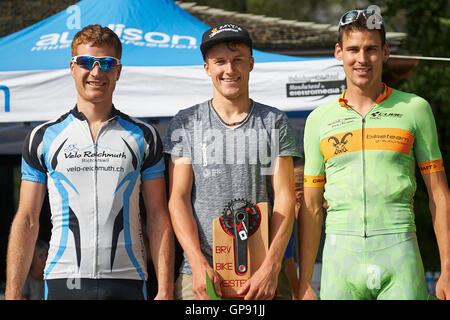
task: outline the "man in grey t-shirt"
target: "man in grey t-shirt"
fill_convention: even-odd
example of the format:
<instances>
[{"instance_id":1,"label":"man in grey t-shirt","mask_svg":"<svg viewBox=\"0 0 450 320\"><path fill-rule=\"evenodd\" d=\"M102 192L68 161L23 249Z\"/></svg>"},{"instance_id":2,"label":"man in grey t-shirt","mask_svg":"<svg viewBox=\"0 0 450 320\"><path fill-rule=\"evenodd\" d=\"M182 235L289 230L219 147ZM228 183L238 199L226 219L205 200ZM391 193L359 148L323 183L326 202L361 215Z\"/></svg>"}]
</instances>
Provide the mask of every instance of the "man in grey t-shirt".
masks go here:
<instances>
[{"instance_id":1,"label":"man in grey t-shirt","mask_svg":"<svg viewBox=\"0 0 450 320\"><path fill-rule=\"evenodd\" d=\"M221 295L220 285L221 277L212 267L212 224L214 219L221 216L226 206L239 199L244 199L250 203L269 202L269 227L270 247L264 262L245 284L238 293L245 295L245 299L270 299L274 297L283 256L292 231L294 217L293 158L301 155L286 115L277 109L250 100L248 87L249 75L254 65L252 54L252 42L247 31L243 28L232 24L223 24L210 29L204 33L201 46L205 71L211 78L213 86L213 99L179 112L169 123L163 151L171 155L170 168L170 194L169 207L174 231L184 251L184 256L179 277L175 286L175 297L181 299L207 299L205 271L211 279L217 294Z\"/></svg>"}]
</instances>

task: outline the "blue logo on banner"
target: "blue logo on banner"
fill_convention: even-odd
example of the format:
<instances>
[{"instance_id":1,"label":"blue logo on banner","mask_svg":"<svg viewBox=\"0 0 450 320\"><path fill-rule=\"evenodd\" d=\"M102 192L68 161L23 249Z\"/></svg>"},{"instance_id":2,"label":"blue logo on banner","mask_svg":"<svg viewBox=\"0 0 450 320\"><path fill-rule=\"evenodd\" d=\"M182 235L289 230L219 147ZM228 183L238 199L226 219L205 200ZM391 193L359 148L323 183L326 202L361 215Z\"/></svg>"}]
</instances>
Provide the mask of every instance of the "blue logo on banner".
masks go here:
<instances>
[{"instance_id":1,"label":"blue logo on banner","mask_svg":"<svg viewBox=\"0 0 450 320\"><path fill-rule=\"evenodd\" d=\"M0 90L4 91L5 101L4 106L5 112L10 112L10 92L8 87L6 86L0 85Z\"/></svg>"}]
</instances>

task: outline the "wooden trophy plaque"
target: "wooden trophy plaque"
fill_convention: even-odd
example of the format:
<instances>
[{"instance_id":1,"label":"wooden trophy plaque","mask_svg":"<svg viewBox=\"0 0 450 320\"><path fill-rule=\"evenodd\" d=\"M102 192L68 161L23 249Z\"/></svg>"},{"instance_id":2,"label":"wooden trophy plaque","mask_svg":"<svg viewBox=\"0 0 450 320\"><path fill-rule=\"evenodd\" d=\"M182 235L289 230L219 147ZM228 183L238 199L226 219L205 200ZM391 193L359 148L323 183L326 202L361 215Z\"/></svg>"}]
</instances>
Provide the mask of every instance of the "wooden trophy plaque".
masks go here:
<instances>
[{"instance_id":1,"label":"wooden trophy plaque","mask_svg":"<svg viewBox=\"0 0 450 320\"><path fill-rule=\"evenodd\" d=\"M269 245L268 232L268 206L267 202L262 202L255 205L245 200L239 199L230 202L224 210L223 215L213 220L213 269L222 276L223 280L221 284L222 298L240 297L237 293L243 287L245 283L256 271L259 268L267 254Z\"/></svg>"}]
</instances>

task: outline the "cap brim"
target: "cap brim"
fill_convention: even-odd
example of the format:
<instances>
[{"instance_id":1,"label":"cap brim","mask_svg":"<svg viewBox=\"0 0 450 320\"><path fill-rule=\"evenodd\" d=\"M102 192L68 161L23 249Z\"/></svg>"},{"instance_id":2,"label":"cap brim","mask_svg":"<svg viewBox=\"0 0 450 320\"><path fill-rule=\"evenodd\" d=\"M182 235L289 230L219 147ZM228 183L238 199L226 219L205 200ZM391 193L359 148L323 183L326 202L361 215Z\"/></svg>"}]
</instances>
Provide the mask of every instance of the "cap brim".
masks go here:
<instances>
[{"instance_id":1,"label":"cap brim","mask_svg":"<svg viewBox=\"0 0 450 320\"><path fill-rule=\"evenodd\" d=\"M252 44L251 39L250 41L248 37L244 37L235 36L231 37L224 37L210 40L201 44L200 48L203 56L205 57L207 51L217 44L224 42L231 42L229 41L240 42L245 44L250 48L252 48Z\"/></svg>"}]
</instances>

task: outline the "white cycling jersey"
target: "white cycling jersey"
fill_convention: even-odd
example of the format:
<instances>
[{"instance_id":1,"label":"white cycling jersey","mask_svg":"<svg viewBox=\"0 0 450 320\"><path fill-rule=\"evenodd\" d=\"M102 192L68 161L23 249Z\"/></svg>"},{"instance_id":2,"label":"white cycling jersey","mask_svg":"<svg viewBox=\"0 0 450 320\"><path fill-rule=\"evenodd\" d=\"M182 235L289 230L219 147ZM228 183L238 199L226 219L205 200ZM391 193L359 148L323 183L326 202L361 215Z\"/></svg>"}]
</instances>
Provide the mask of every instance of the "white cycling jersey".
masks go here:
<instances>
[{"instance_id":1,"label":"white cycling jersey","mask_svg":"<svg viewBox=\"0 0 450 320\"><path fill-rule=\"evenodd\" d=\"M165 170L160 137L152 126L122 113L113 107L109 119L99 130L97 138L93 143L88 123L84 115L78 111L76 107L56 120L47 122L34 128L28 135L25 141L22 154L22 179L47 184L51 210L52 230L49 253L45 270L45 279L72 278L105 278L147 280L146 257L140 218L139 197L141 181L163 177Z\"/></svg>"}]
</instances>

